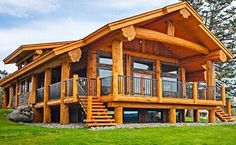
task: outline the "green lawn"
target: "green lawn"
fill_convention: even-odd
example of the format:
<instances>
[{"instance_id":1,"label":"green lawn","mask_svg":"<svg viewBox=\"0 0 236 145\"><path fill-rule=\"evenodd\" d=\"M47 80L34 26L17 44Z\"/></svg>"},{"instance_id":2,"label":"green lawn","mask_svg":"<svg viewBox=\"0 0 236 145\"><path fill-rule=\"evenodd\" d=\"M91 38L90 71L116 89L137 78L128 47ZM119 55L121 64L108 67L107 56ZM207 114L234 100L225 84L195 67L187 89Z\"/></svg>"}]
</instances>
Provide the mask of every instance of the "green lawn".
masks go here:
<instances>
[{"instance_id":1,"label":"green lawn","mask_svg":"<svg viewBox=\"0 0 236 145\"><path fill-rule=\"evenodd\" d=\"M0 109L0 145L11 144L20 144L25 145L29 144L31 145L35 144L39 145L52 144L77 144L81 145L86 144L99 145L113 144L128 145L143 144L141 145L158 144L162 145L165 144L193 145L196 144L200 145L201 144L208 145L212 144L223 145L221 144L230 145L236 145L236 125L208 126L210 127L166 127L154 128L132 129L120 129L101 131L92 131L85 129L52 129L40 127L35 127L22 125L11 122L6 119L7 112Z\"/></svg>"}]
</instances>

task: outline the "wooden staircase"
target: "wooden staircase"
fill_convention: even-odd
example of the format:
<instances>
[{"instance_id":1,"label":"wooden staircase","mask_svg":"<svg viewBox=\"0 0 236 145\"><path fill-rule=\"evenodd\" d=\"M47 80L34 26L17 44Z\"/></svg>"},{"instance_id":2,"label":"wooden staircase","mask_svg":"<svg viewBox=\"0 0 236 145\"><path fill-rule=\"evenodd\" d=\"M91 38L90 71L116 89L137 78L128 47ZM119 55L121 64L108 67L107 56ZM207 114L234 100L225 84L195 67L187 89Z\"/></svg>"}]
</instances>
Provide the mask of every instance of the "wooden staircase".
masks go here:
<instances>
[{"instance_id":1,"label":"wooden staircase","mask_svg":"<svg viewBox=\"0 0 236 145\"><path fill-rule=\"evenodd\" d=\"M115 121L112 117L112 116L108 114L108 110L104 104L103 103L101 99L96 96L89 96L90 97L92 98L92 102L91 100L92 105L91 110L88 110L88 96L86 96L82 97L78 97L79 101L79 102L87 116L87 119L84 120L85 124L86 122L86 127L90 127L107 126L112 126L116 125ZM88 111L90 111L90 114L88 114ZM91 117L88 117L89 116Z\"/></svg>"},{"instance_id":2,"label":"wooden staircase","mask_svg":"<svg viewBox=\"0 0 236 145\"><path fill-rule=\"evenodd\" d=\"M226 113L223 109L222 107L217 107L216 113L215 113L217 118L218 118L223 122L234 122L235 121L231 116L231 115Z\"/></svg>"}]
</instances>

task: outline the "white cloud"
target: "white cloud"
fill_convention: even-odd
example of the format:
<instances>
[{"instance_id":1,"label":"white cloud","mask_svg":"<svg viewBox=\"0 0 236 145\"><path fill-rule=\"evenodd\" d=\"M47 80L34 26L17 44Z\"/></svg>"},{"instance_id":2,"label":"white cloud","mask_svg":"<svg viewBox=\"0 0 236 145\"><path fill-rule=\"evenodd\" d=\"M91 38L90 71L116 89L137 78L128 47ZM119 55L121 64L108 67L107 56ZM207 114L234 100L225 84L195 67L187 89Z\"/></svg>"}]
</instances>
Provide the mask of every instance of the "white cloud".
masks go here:
<instances>
[{"instance_id":1,"label":"white cloud","mask_svg":"<svg viewBox=\"0 0 236 145\"><path fill-rule=\"evenodd\" d=\"M23 44L48 42L59 41L72 40L76 40L81 38L85 36L99 28L99 27L103 25L99 23L94 21L93 22L87 21L82 21L74 20L70 18L66 19L61 19L50 21L35 21L20 27L11 28L5 29L0 29L0 60L2 60L21 45ZM4 65L1 61L0 65L0 69L5 69L9 72L11 72L15 71L16 67L13 65Z\"/></svg>"},{"instance_id":2,"label":"white cloud","mask_svg":"<svg viewBox=\"0 0 236 145\"><path fill-rule=\"evenodd\" d=\"M180 1L178 0L162 0L164 1L156 0L92 0L88 2L90 3L97 6L102 7L107 7L111 9L120 9L118 10L130 9L134 8L137 9L141 8L143 10L147 9L146 8L150 9L151 8L160 8L170 4L172 4Z\"/></svg>"},{"instance_id":3,"label":"white cloud","mask_svg":"<svg viewBox=\"0 0 236 145\"><path fill-rule=\"evenodd\" d=\"M17 17L27 17L32 13L48 13L55 10L60 7L58 0L1 0L0 3L0 13L9 15Z\"/></svg>"}]
</instances>

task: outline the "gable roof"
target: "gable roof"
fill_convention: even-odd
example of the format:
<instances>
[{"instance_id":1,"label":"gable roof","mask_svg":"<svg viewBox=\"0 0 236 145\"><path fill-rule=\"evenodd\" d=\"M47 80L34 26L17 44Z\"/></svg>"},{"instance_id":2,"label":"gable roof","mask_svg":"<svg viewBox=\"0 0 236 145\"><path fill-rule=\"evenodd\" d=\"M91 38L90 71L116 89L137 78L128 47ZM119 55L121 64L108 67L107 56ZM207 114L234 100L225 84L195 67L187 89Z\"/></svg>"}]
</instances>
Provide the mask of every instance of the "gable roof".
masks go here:
<instances>
[{"instance_id":1,"label":"gable roof","mask_svg":"<svg viewBox=\"0 0 236 145\"><path fill-rule=\"evenodd\" d=\"M77 48L83 47L109 34L114 31L122 28L128 26L133 25L147 21L156 18L163 16L181 9L186 8L194 17L200 24L199 26L214 42L219 48L220 50L221 48L230 60L233 56L232 53L209 31L203 23L203 20L197 12L186 2L181 2L179 3L173 4L160 9L155 10L127 18L117 21L108 24L104 26L92 33L82 39L76 40L60 46L56 47L50 52L31 63L21 69L17 71L0 81L0 85L1 85L23 74L37 66L48 61L49 60L58 55L68 52ZM6 61L7 59L8 58L4 59ZM35 63L33 62L38 61Z\"/></svg>"},{"instance_id":2,"label":"gable roof","mask_svg":"<svg viewBox=\"0 0 236 145\"><path fill-rule=\"evenodd\" d=\"M51 42L45 43L29 44L21 45L19 48L14 51L3 60L3 62L6 64L11 63L15 63L19 60L15 57L23 56L26 56L33 51L37 50L41 49L39 50L46 49L51 49L62 46L63 45L68 44L74 42L72 41L62 41L60 42Z\"/></svg>"}]
</instances>

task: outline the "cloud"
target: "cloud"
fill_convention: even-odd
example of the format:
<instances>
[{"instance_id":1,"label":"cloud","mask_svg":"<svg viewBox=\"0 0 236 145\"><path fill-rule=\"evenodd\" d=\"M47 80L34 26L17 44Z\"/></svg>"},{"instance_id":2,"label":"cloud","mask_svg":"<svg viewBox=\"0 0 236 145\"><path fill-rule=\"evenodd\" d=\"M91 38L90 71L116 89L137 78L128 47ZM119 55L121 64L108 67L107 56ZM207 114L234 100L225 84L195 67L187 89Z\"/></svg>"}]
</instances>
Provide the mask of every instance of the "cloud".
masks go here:
<instances>
[{"instance_id":1,"label":"cloud","mask_svg":"<svg viewBox=\"0 0 236 145\"><path fill-rule=\"evenodd\" d=\"M31 14L33 13L34 14L40 13L41 14L46 14L55 10L60 7L58 0L1 0L0 3L0 14L6 14L11 16L20 17L27 17Z\"/></svg>"},{"instance_id":2,"label":"cloud","mask_svg":"<svg viewBox=\"0 0 236 145\"><path fill-rule=\"evenodd\" d=\"M34 21L23 26L19 27L0 29L0 52L1 50L0 56L0 60L2 60L21 45L24 44L36 43L49 42L59 41L72 40L76 40L86 36L87 35L102 26L102 23L101 23L94 21L82 21L76 20L69 18L65 19L59 19L51 21L51 20L38 21ZM13 65L5 65L4 67L2 61L0 64L0 69L6 69L8 72L12 72L16 70L16 67Z\"/></svg>"}]
</instances>

